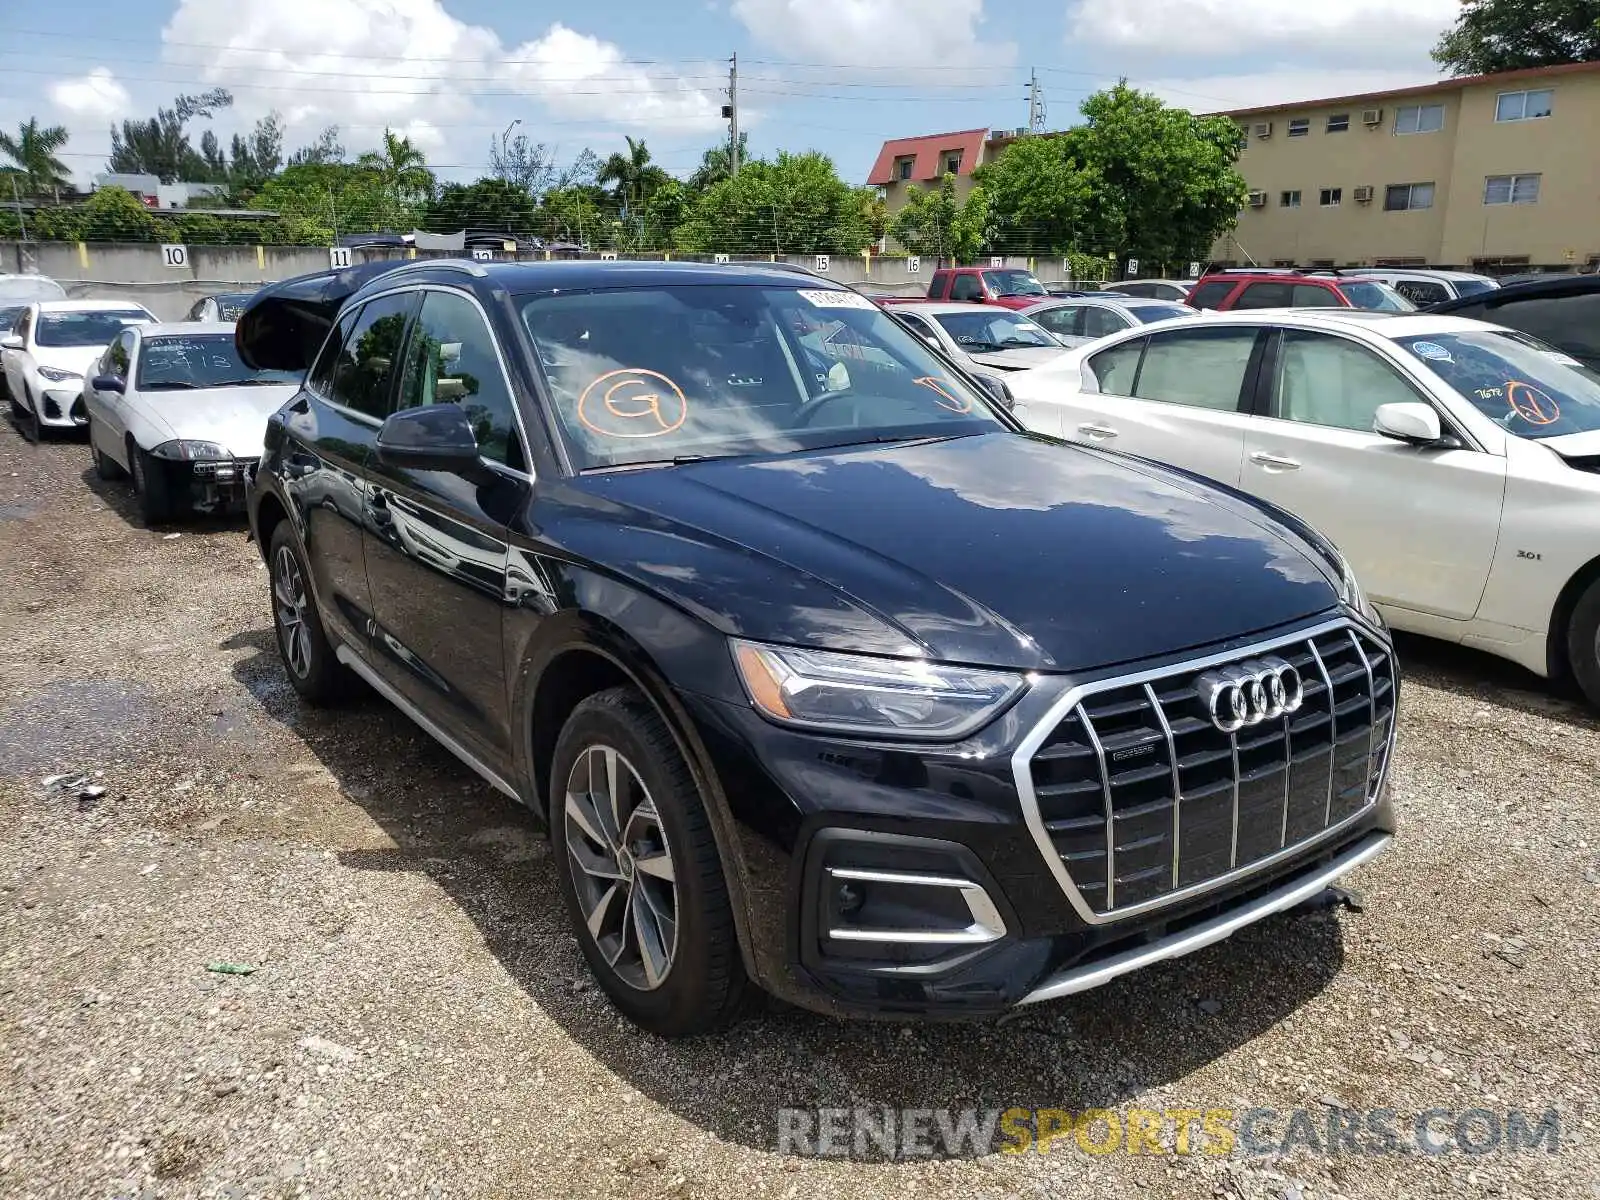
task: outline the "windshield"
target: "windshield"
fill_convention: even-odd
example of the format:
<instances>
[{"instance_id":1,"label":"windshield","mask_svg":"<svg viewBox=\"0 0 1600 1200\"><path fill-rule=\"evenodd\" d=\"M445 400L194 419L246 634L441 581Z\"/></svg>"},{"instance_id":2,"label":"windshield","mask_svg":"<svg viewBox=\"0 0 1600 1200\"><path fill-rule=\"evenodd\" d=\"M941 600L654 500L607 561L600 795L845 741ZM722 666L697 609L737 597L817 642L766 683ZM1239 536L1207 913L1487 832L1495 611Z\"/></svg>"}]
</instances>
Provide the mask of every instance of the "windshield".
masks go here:
<instances>
[{"instance_id":1,"label":"windshield","mask_svg":"<svg viewBox=\"0 0 1600 1200\"><path fill-rule=\"evenodd\" d=\"M1199 315L1198 310L1176 303L1161 303L1129 306L1128 310L1142 323L1152 323L1177 317L1195 317Z\"/></svg>"},{"instance_id":2,"label":"windshield","mask_svg":"<svg viewBox=\"0 0 1600 1200\"><path fill-rule=\"evenodd\" d=\"M143 339L140 352L136 387L148 391L210 388L233 386L298 384L300 373L274 370L256 371L243 365L238 356L233 335L227 334L207 334L190 336L163 336Z\"/></svg>"},{"instance_id":3,"label":"windshield","mask_svg":"<svg viewBox=\"0 0 1600 1200\"><path fill-rule=\"evenodd\" d=\"M924 345L872 302L850 291L736 285L688 285L524 297L521 312L549 385L556 417L574 465L581 470L709 457L783 453L830 446L966 435L1006 428L985 397L956 377Z\"/></svg>"},{"instance_id":4,"label":"windshield","mask_svg":"<svg viewBox=\"0 0 1600 1200\"><path fill-rule=\"evenodd\" d=\"M252 297L252 293L239 293L237 294L223 294L213 297L217 310L217 321L236 321Z\"/></svg>"},{"instance_id":5,"label":"windshield","mask_svg":"<svg viewBox=\"0 0 1600 1200\"><path fill-rule=\"evenodd\" d=\"M1454 284L1458 296L1467 296L1480 294L1489 291L1496 290L1497 285L1487 281L1475 279L1456 279Z\"/></svg>"},{"instance_id":6,"label":"windshield","mask_svg":"<svg viewBox=\"0 0 1600 1200\"><path fill-rule=\"evenodd\" d=\"M1416 306L1387 284L1374 281L1341 282L1341 289L1354 308L1371 311L1396 312L1407 312L1416 311Z\"/></svg>"},{"instance_id":7,"label":"windshield","mask_svg":"<svg viewBox=\"0 0 1600 1200\"><path fill-rule=\"evenodd\" d=\"M998 296L1046 296L1048 292L1032 273L1025 270L988 270L983 273L986 282L992 293Z\"/></svg>"},{"instance_id":8,"label":"windshield","mask_svg":"<svg viewBox=\"0 0 1600 1200\"><path fill-rule=\"evenodd\" d=\"M969 353L982 353L1034 347L1059 348L1059 344L1033 321L997 307L954 313L938 313L934 318L963 350Z\"/></svg>"},{"instance_id":9,"label":"windshield","mask_svg":"<svg viewBox=\"0 0 1600 1200\"><path fill-rule=\"evenodd\" d=\"M152 320L151 315L140 309L121 308L89 311L42 311L36 321L34 337L37 345L57 347L86 347L107 345L128 325Z\"/></svg>"},{"instance_id":10,"label":"windshield","mask_svg":"<svg viewBox=\"0 0 1600 1200\"><path fill-rule=\"evenodd\" d=\"M13 330L18 320L28 307L24 305L20 306L0 307L0 334L8 334Z\"/></svg>"},{"instance_id":11,"label":"windshield","mask_svg":"<svg viewBox=\"0 0 1600 1200\"><path fill-rule=\"evenodd\" d=\"M1443 333L1399 339L1399 343L1487 416L1512 433L1532 440L1600 429L1600 376L1564 353L1522 333L1487 329L1464 333Z\"/></svg>"}]
</instances>

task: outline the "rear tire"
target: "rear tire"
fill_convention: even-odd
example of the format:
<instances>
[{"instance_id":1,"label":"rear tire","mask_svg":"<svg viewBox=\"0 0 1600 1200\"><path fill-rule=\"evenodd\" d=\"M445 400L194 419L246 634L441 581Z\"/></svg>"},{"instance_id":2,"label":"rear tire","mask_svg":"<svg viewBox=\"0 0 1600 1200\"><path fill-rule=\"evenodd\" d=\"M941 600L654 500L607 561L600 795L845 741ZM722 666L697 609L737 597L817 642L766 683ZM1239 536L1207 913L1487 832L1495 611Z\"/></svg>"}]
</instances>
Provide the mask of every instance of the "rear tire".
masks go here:
<instances>
[{"instance_id":1,"label":"rear tire","mask_svg":"<svg viewBox=\"0 0 1600 1200\"><path fill-rule=\"evenodd\" d=\"M728 1027L745 1014L758 994L745 973L722 865L699 790L663 718L634 688L618 687L587 697L571 712L557 742L550 775L550 827L562 894L583 954L595 978L616 1007L639 1027L663 1037L693 1036Z\"/></svg>"},{"instance_id":2,"label":"rear tire","mask_svg":"<svg viewBox=\"0 0 1600 1200\"><path fill-rule=\"evenodd\" d=\"M147 526L168 522L174 517L174 505L166 477L159 463L130 439L128 443L128 452L134 491L138 499L142 516Z\"/></svg>"},{"instance_id":3,"label":"rear tire","mask_svg":"<svg viewBox=\"0 0 1600 1200\"><path fill-rule=\"evenodd\" d=\"M309 585L310 574L287 521L279 521L268 544L267 565L276 643L289 681L301 698L316 707L334 705L350 694L354 677L337 659L336 652L324 630Z\"/></svg>"},{"instance_id":4,"label":"rear tire","mask_svg":"<svg viewBox=\"0 0 1600 1200\"><path fill-rule=\"evenodd\" d=\"M1600 580L1589 586L1574 608L1567 628L1567 656L1574 678L1590 705L1600 709Z\"/></svg>"}]
</instances>

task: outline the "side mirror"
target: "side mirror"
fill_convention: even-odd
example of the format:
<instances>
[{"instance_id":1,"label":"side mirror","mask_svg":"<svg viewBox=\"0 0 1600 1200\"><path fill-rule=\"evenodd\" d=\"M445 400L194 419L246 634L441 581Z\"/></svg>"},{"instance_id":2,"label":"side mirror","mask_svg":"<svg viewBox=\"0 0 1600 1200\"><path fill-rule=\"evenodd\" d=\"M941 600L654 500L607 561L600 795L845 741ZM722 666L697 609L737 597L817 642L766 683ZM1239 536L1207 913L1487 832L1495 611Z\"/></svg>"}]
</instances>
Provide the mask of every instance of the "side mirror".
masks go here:
<instances>
[{"instance_id":1,"label":"side mirror","mask_svg":"<svg viewBox=\"0 0 1600 1200\"><path fill-rule=\"evenodd\" d=\"M125 381L118 377L110 375L98 375L92 378L90 386L94 391L116 393L120 394L125 392Z\"/></svg>"},{"instance_id":2,"label":"side mirror","mask_svg":"<svg viewBox=\"0 0 1600 1200\"><path fill-rule=\"evenodd\" d=\"M406 469L448 472L466 476L474 474L479 464L479 448L471 425L464 411L456 404L446 403L402 410L389 416L379 430L376 443L378 458L386 465Z\"/></svg>"},{"instance_id":3,"label":"side mirror","mask_svg":"<svg viewBox=\"0 0 1600 1200\"><path fill-rule=\"evenodd\" d=\"M1008 411L1013 411L1015 403L1015 397L1004 381L991 375L983 374L975 374L970 377L986 391L995 402Z\"/></svg>"},{"instance_id":4,"label":"side mirror","mask_svg":"<svg viewBox=\"0 0 1600 1200\"><path fill-rule=\"evenodd\" d=\"M22 338L13 332L0 339L0 349L19 350L24 349L24 343Z\"/></svg>"},{"instance_id":5,"label":"side mirror","mask_svg":"<svg viewBox=\"0 0 1600 1200\"><path fill-rule=\"evenodd\" d=\"M1378 434L1418 446L1431 445L1441 440L1442 428L1438 415L1431 406L1418 402L1402 402L1380 405L1374 414L1373 429Z\"/></svg>"}]
</instances>

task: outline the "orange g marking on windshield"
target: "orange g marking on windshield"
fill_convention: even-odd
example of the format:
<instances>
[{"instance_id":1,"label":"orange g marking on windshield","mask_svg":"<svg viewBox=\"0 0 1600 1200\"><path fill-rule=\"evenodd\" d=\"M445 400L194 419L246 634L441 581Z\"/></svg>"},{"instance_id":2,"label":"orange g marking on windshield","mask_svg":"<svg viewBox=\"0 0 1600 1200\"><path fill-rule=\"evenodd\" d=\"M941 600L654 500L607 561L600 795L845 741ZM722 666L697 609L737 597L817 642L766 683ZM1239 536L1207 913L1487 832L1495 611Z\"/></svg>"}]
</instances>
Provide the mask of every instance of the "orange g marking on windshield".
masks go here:
<instances>
[{"instance_id":1,"label":"orange g marking on windshield","mask_svg":"<svg viewBox=\"0 0 1600 1200\"><path fill-rule=\"evenodd\" d=\"M673 380L660 373L640 368L623 368L600 375L586 387L577 404L577 417L588 430L609 438L653 438L672 433L684 425L689 412L689 405L683 392ZM598 390L600 394L600 404L592 403Z\"/></svg>"},{"instance_id":2,"label":"orange g marking on windshield","mask_svg":"<svg viewBox=\"0 0 1600 1200\"><path fill-rule=\"evenodd\" d=\"M935 401L940 407L959 414L971 413L974 407L971 401L954 395L947 389L947 382L937 377L922 377L914 380L916 384L930 389L941 398Z\"/></svg>"},{"instance_id":3,"label":"orange g marking on windshield","mask_svg":"<svg viewBox=\"0 0 1600 1200\"><path fill-rule=\"evenodd\" d=\"M1515 413L1531 424L1547 426L1560 418L1560 409L1554 398L1531 384L1521 381L1508 381L1505 387L1507 401Z\"/></svg>"}]
</instances>

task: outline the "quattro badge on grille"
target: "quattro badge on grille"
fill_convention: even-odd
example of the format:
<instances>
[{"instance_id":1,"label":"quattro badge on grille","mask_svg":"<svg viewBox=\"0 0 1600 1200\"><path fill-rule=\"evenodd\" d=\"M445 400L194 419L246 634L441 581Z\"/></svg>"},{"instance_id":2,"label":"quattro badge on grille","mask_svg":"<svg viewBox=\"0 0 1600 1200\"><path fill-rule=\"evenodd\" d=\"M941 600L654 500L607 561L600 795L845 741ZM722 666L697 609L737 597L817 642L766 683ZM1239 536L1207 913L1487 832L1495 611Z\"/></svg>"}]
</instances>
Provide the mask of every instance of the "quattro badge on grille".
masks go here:
<instances>
[{"instance_id":1,"label":"quattro badge on grille","mask_svg":"<svg viewBox=\"0 0 1600 1200\"><path fill-rule=\"evenodd\" d=\"M1229 733L1295 712L1304 703L1302 682L1297 668L1275 656L1232 665L1205 673L1196 680L1196 689L1201 702L1215 727L1223 733Z\"/></svg>"}]
</instances>

